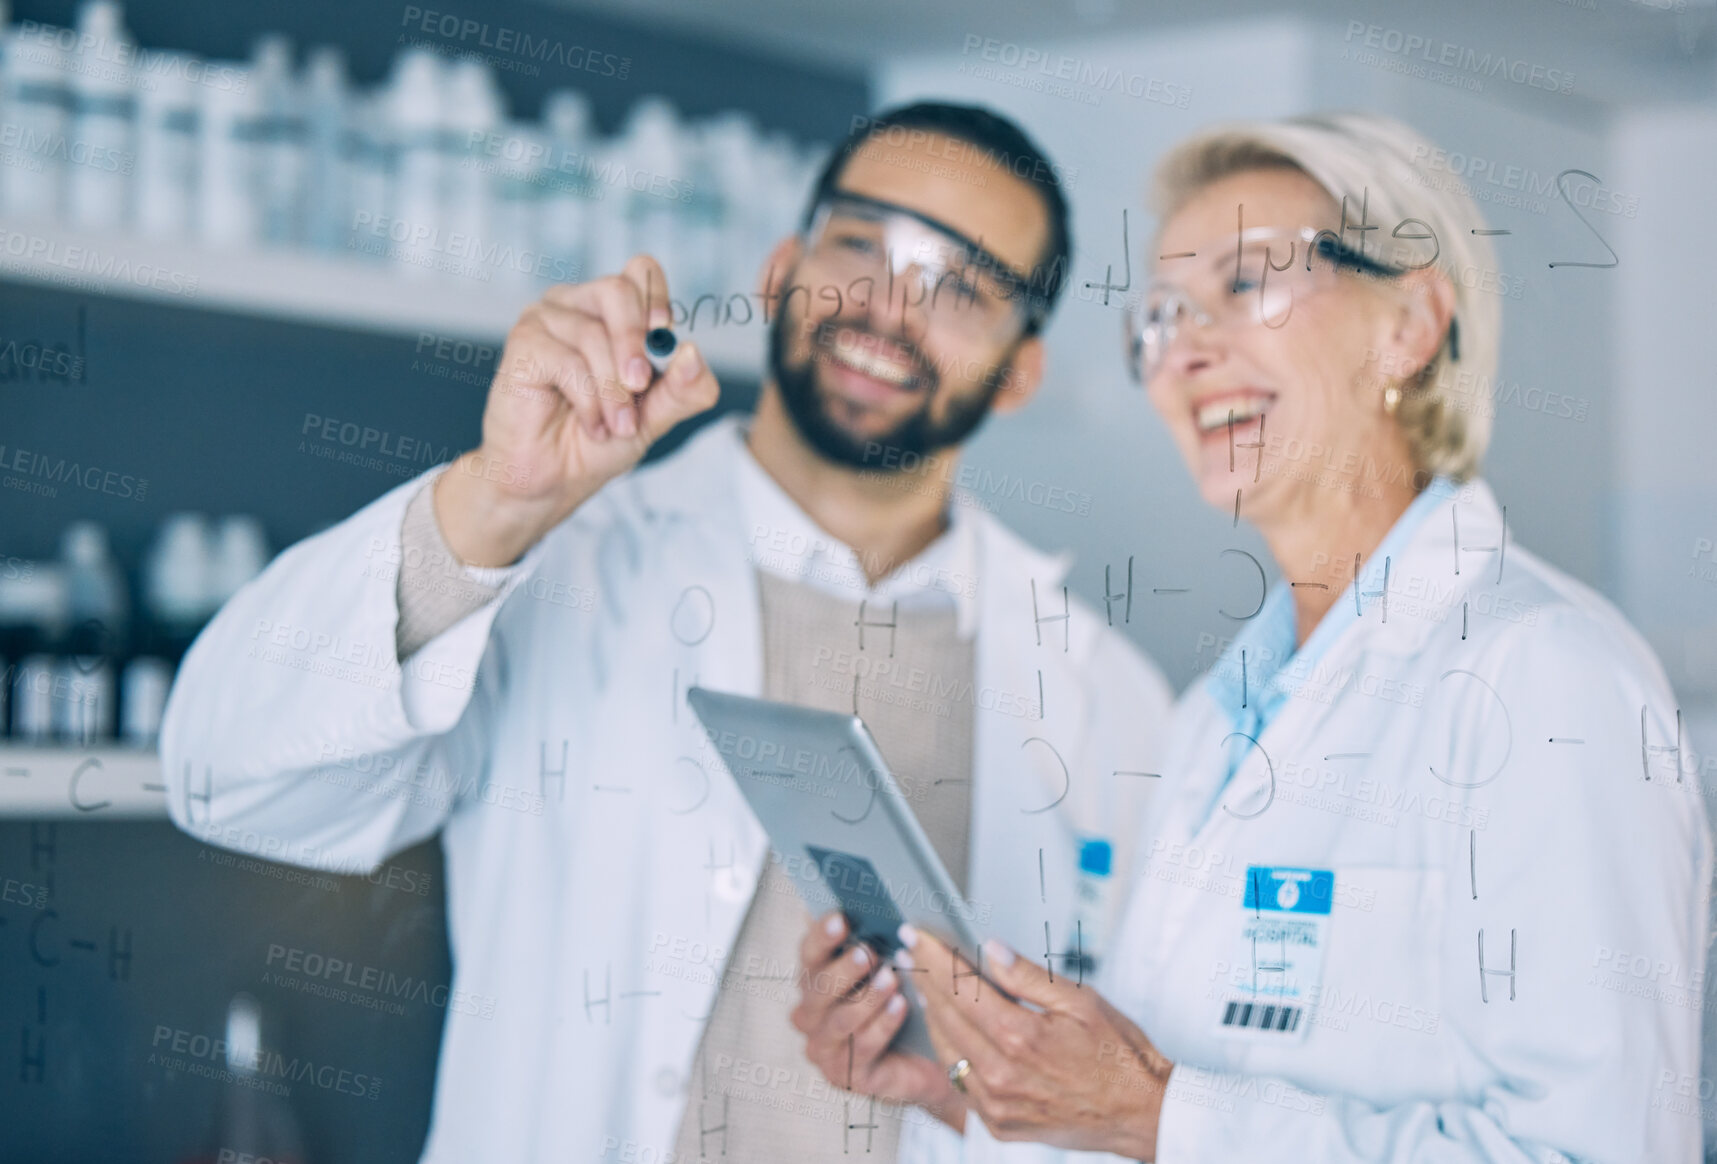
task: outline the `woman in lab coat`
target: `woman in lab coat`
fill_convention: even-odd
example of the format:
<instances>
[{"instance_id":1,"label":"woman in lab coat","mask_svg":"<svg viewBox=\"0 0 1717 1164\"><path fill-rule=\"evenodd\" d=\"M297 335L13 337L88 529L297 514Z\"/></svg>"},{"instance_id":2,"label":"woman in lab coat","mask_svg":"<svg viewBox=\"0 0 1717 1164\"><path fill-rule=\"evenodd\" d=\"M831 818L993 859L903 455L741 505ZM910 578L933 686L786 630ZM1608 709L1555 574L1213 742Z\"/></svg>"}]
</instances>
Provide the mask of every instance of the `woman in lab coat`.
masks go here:
<instances>
[{"instance_id":1,"label":"woman in lab coat","mask_svg":"<svg viewBox=\"0 0 1717 1164\"><path fill-rule=\"evenodd\" d=\"M1711 845L1674 698L1653 654L1608 602L1516 544L1496 495L1476 474L1489 434L1499 324L1496 260L1477 207L1450 181L1418 166L1431 145L1399 122L1351 115L1223 127L1178 146L1157 169L1155 278L1133 311L1129 357L1208 503L1256 527L1283 576L1243 610L1221 661L1184 694L1137 861L1133 900L1099 982L1080 982L1033 952L986 946L982 971L1038 1013L953 973L970 967L931 936L907 933L911 988L923 994L942 1061L969 1104L968 1160L994 1136L1162 1161L1696 1161L1700 1156L1699 1052Z\"/></svg>"}]
</instances>

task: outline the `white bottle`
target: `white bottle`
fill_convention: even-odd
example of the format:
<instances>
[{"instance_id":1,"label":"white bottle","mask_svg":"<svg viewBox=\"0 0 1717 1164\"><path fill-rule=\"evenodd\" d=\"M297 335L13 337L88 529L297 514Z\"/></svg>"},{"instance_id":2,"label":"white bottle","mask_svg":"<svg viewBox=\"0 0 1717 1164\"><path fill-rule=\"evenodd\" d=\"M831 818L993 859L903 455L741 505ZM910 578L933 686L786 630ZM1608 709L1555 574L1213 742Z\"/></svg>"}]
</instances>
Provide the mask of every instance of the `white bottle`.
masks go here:
<instances>
[{"instance_id":1,"label":"white bottle","mask_svg":"<svg viewBox=\"0 0 1717 1164\"><path fill-rule=\"evenodd\" d=\"M592 278L590 242L595 204L603 192L595 181L590 130L591 113L588 98L569 89L550 93L544 104L544 118L548 134L547 149L542 170L542 195L538 206L536 244L546 258L549 282L578 282Z\"/></svg>"},{"instance_id":2,"label":"white bottle","mask_svg":"<svg viewBox=\"0 0 1717 1164\"><path fill-rule=\"evenodd\" d=\"M198 98L191 76L201 65L195 59L175 53L145 53L140 56L139 70L147 82L138 87L137 164L135 179L135 220L140 233L152 237L180 240L190 236L197 191L198 134Z\"/></svg>"},{"instance_id":3,"label":"white bottle","mask_svg":"<svg viewBox=\"0 0 1717 1164\"><path fill-rule=\"evenodd\" d=\"M634 253L641 249L631 213L630 190L627 180L631 170L629 141L624 135L594 141L590 148L590 172L594 196L589 209L589 227L586 239L587 279L619 272Z\"/></svg>"},{"instance_id":4,"label":"white bottle","mask_svg":"<svg viewBox=\"0 0 1717 1164\"><path fill-rule=\"evenodd\" d=\"M394 173L397 167L387 111L387 96L382 92L355 99L342 153L348 184L345 194L345 214L340 226L340 245L348 254L379 264L390 259L392 244L389 234L393 204Z\"/></svg>"},{"instance_id":5,"label":"white bottle","mask_svg":"<svg viewBox=\"0 0 1717 1164\"><path fill-rule=\"evenodd\" d=\"M68 616L74 631L83 624L99 623L104 633L102 637L116 649L124 636L129 604L122 575L111 556L106 530L98 523L86 520L71 523L62 534L61 547L67 590Z\"/></svg>"},{"instance_id":6,"label":"white bottle","mask_svg":"<svg viewBox=\"0 0 1717 1164\"><path fill-rule=\"evenodd\" d=\"M199 146L200 158L197 215L200 237L206 242L220 247L245 248L254 246L260 237L260 217L256 200L258 160L257 133L261 110L257 87L246 64L221 62L204 68L224 71L233 80L230 86L203 85L200 93Z\"/></svg>"},{"instance_id":7,"label":"white bottle","mask_svg":"<svg viewBox=\"0 0 1717 1164\"><path fill-rule=\"evenodd\" d=\"M35 654L22 659L13 678L11 735L14 740L26 744L42 744L51 740L55 727L54 689L56 661L51 655Z\"/></svg>"},{"instance_id":8,"label":"white bottle","mask_svg":"<svg viewBox=\"0 0 1717 1164\"><path fill-rule=\"evenodd\" d=\"M469 56L458 58L446 76L445 131L443 137L443 187L447 201L441 221L447 235L449 265L473 279L487 281L494 278L501 253L493 244L494 159L489 156L484 146L499 130L505 115L504 102L487 65L479 58Z\"/></svg>"},{"instance_id":9,"label":"white bottle","mask_svg":"<svg viewBox=\"0 0 1717 1164\"><path fill-rule=\"evenodd\" d=\"M343 55L335 46L320 46L311 53L307 67L304 95L308 171L305 200L305 241L313 250L334 251L343 247L348 224L350 188L355 180L356 151L351 148L352 115Z\"/></svg>"},{"instance_id":10,"label":"white bottle","mask_svg":"<svg viewBox=\"0 0 1717 1164\"><path fill-rule=\"evenodd\" d=\"M722 282L742 281L735 290L744 289L762 264L769 251L758 246L766 218L758 188L759 174L757 152L758 134L753 120L741 112L726 112L710 120L703 129L706 165L716 184L719 210L719 238L715 268Z\"/></svg>"},{"instance_id":11,"label":"white bottle","mask_svg":"<svg viewBox=\"0 0 1717 1164\"><path fill-rule=\"evenodd\" d=\"M711 124L690 126L686 135L690 148L687 183L671 195L678 201L681 220L680 244L683 252L684 284L676 289L676 297L684 297L688 303L707 292L725 300L727 292L748 290L751 282L749 275L736 273L742 281L738 287L728 286L731 279L723 266L724 250L723 224L727 212L722 181L718 176L718 153L723 147L720 133Z\"/></svg>"},{"instance_id":12,"label":"white bottle","mask_svg":"<svg viewBox=\"0 0 1717 1164\"><path fill-rule=\"evenodd\" d=\"M269 34L257 40L251 72L258 106L256 184L255 199L259 206L261 239L274 246L290 246L303 238L302 220L308 166L305 128L298 85L293 75L290 42L280 34Z\"/></svg>"},{"instance_id":13,"label":"white bottle","mask_svg":"<svg viewBox=\"0 0 1717 1164\"><path fill-rule=\"evenodd\" d=\"M68 59L58 40L59 29L37 26L27 33L14 28L5 42L4 81L7 123L16 127L18 143L0 170L0 204L8 217L53 220L61 214L64 167L60 159L67 151Z\"/></svg>"},{"instance_id":14,"label":"white bottle","mask_svg":"<svg viewBox=\"0 0 1717 1164\"><path fill-rule=\"evenodd\" d=\"M165 660L150 655L132 659L123 670L120 686L120 736L128 744L139 747L152 747L157 743L165 706L172 679L172 669Z\"/></svg>"},{"instance_id":15,"label":"white bottle","mask_svg":"<svg viewBox=\"0 0 1717 1164\"><path fill-rule=\"evenodd\" d=\"M540 279L556 282L567 281L564 268L557 274L553 256L543 248L538 232L539 219L545 202L546 160L552 149L547 135L532 123L514 122L488 140L480 162L486 170L492 170L492 233L496 249L495 279L516 285L527 284Z\"/></svg>"},{"instance_id":16,"label":"white bottle","mask_svg":"<svg viewBox=\"0 0 1717 1164\"><path fill-rule=\"evenodd\" d=\"M54 719L52 703L55 661L44 649L63 640L67 619L67 587L63 568L56 563L32 562L12 576L0 579L0 625L21 655L11 676L12 737L23 742L44 742L51 737Z\"/></svg>"},{"instance_id":17,"label":"white bottle","mask_svg":"<svg viewBox=\"0 0 1717 1164\"><path fill-rule=\"evenodd\" d=\"M442 183L445 171L443 148L443 68L440 59L428 49L410 48L396 59L387 94L388 127L395 160L389 223L390 256L407 273L417 278L432 274L443 246L440 229L444 198Z\"/></svg>"},{"instance_id":18,"label":"white bottle","mask_svg":"<svg viewBox=\"0 0 1717 1164\"><path fill-rule=\"evenodd\" d=\"M108 657L79 655L58 658L54 670L53 734L68 745L87 746L114 736L116 711L114 664Z\"/></svg>"},{"instance_id":19,"label":"white bottle","mask_svg":"<svg viewBox=\"0 0 1717 1164\"><path fill-rule=\"evenodd\" d=\"M70 222L81 227L112 230L130 223L130 192L135 166L134 127L135 47L124 30L120 5L114 0L85 0L78 17L78 39L72 83L73 109L72 131L68 152L68 202Z\"/></svg>"},{"instance_id":20,"label":"white bottle","mask_svg":"<svg viewBox=\"0 0 1717 1164\"><path fill-rule=\"evenodd\" d=\"M690 151L673 105L664 97L644 97L633 109L625 131L625 185L622 193L628 198L633 250L651 254L661 263L672 287L690 286L693 270L685 251L686 205L681 199L690 179L686 163Z\"/></svg>"},{"instance_id":21,"label":"white bottle","mask_svg":"<svg viewBox=\"0 0 1717 1164\"><path fill-rule=\"evenodd\" d=\"M170 630L194 628L213 607L212 596L210 536L206 519L198 513L174 513L166 518L146 558L143 581L144 606L155 623Z\"/></svg>"},{"instance_id":22,"label":"white bottle","mask_svg":"<svg viewBox=\"0 0 1717 1164\"><path fill-rule=\"evenodd\" d=\"M212 610L216 609L265 568L269 557L266 539L260 519L249 515L229 515L220 520L212 536L208 602Z\"/></svg>"},{"instance_id":23,"label":"white bottle","mask_svg":"<svg viewBox=\"0 0 1717 1164\"><path fill-rule=\"evenodd\" d=\"M114 659L125 640L127 601L123 579L109 552L106 530L96 522L80 521L68 526L62 537L62 565L66 582L68 627L68 654L57 661L56 671L55 732L61 739L81 745L112 737L116 713Z\"/></svg>"}]
</instances>

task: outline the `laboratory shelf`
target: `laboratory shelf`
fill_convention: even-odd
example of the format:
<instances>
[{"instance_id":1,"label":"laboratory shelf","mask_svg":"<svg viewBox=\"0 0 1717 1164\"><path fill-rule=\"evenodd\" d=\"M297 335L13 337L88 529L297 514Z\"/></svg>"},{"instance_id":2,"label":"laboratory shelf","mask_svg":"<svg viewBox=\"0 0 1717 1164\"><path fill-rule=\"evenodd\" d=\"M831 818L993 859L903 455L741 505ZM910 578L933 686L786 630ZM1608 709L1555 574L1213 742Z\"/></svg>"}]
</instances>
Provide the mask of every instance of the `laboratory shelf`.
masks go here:
<instances>
[{"instance_id":1,"label":"laboratory shelf","mask_svg":"<svg viewBox=\"0 0 1717 1164\"><path fill-rule=\"evenodd\" d=\"M68 745L31 746L0 742L0 818L73 819L83 820L161 818L167 815L166 794L159 758L155 750L106 744L85 748Z\"/></svg>"},{"instance_id":2,"label":"laboratory shelf","mask_svg":"<svg viewBox=\"0 0 1717 1164\"><path fill-rule=\"evenodd\" d=\"M277 248L218 248L194 241L149 239L127 231L103 231L0 218L0 277L85 294L108 295L186 307L411 337L422 344L460 338L495 343L506 334L524 307L539 297L546 285L503 269L448 262L458 270L418 269L357 256ZM699 327L693 337L716 375L759 381L764 369L765 329L756 324Z\"/></svg>"}]
</instances>

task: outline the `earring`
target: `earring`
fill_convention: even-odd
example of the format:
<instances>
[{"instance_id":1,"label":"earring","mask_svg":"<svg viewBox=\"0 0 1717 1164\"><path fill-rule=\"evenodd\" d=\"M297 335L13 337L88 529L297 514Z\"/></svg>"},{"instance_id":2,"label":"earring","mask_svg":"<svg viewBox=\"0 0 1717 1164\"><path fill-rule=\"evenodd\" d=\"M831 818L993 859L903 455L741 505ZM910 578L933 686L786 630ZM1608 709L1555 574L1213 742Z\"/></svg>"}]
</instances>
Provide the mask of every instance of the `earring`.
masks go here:
<instances>
[{"instance_id":1,"label":"earring","mask_svg":"<svg viewBox=\"0 0 1717 1164\"><path fill-rule=\"evenodd\" d=\"M1396 412L1402 396L1400 388L1393 385L1385 390L1383 397L1383 406L1386 414L1392 415Z\"/></svg>"}]
</instances>

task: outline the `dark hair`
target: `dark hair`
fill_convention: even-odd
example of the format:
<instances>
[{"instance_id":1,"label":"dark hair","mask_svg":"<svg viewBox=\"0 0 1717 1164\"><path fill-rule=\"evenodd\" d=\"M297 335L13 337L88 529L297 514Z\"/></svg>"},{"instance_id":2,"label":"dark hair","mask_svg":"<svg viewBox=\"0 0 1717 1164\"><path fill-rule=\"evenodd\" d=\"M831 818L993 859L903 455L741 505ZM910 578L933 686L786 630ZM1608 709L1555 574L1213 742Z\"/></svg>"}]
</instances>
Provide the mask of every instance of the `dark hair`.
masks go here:
<instances>
[{"instance_id":1,"label":"dark hair","mask_svg":"<svg viewBox=\"0 0 1717 1164\"><path fill-rule=\"evenodd\" d=\"M1029 275L1027 291L1042 309L1031 318L1027 334L1035 333L1054 306L1065 283L1071 248L1068 207L1055 166L1016 123L983 107L937 102L920 102L887 110L873 117L854 116L851 132L834 150L819 175L802 226L808 226L815 207L833 192L850 158L873 137L918 131L937 134L974 145L984 154L986 162L1030 184L1039 192L1050 230L1046 251Z\"/></svg>"}]
</instances>

